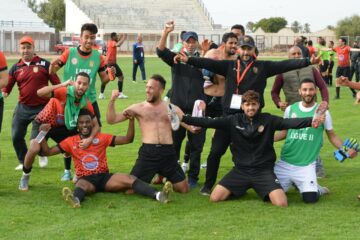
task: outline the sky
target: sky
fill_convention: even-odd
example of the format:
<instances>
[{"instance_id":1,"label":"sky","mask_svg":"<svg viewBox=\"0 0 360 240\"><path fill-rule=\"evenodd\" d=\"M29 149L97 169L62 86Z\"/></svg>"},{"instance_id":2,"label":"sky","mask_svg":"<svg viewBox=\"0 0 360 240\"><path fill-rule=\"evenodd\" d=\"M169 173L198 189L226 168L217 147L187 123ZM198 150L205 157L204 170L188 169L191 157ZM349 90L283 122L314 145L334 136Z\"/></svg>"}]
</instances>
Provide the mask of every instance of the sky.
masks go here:
<instances>
[{"instance_id":1,"label":"sky","mask_svg":"<svg viewBox=\"0 0 360 240\"><path fill-rule=\"evenodd\" d=\"M350 17L356 14L360 15L360 0L354 0L328 1L320 0L302 0L298 1L290 0L252 0L248 1L240 0L202 0L210 14L216 24L221 24L225 26L231 26L235 24L242 24L245 28L248 21L256 22L263 18L278 17L282 17L286 19L289 27L296 20L302 25L309 22L311 32L318 31L324 29L329 25L336 26L337 22L346 17Z\"/></svg>"}]
</instances>

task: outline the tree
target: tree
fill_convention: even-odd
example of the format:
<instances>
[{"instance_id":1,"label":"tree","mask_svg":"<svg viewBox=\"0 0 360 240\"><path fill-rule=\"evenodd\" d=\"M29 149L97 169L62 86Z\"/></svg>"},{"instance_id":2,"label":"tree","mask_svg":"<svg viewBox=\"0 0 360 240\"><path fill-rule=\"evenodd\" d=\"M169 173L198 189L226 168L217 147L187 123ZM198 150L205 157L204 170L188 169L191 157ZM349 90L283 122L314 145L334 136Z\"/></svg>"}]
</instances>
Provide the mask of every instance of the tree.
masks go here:
<instances>
[{"instance_id":1,"label":"tree","mask_svg":"<svg viewBox=\"0 0 360 240\"><path fill-rule=\"evenodd\" d=\"M301 24L297 21L294 21L291 25L291 29L296 33L297 33L301 32L302 28Z\"/></svg>"},{"instance_id":2,"label":"tree","mask_svg":"<svg viewBox=\"0 0 360 240\"><path fill-rule=\"evenodd\" d=\"M285 19L281 17L273 17L268 19L264 18L262 19L254 25L255 29L253 30L255 30L260 27L266 32L271 32L275 33L279 31L281 29L285 27L286 27L287 23L286 19Z\"/></svg>"},{"instance_id":3,"label":"tree","mask_svg":"<svg viewBox=\"0 0 360 240\"><path fill-rule=\"evenodd\" d=\"M255 25L255 23L250 21L246 24L246 27L249 31L254 32L256 30Z\"/></svg>"},{"instance_id":4,"label":"tree","mask_svg":"<svg viewBox=\"0 0 360 240\"><path fill-rule=\"evenodd\" d=\"M338 22L336 27L335 30L337 37L344 36L356 36L360 35L360 16L358 15L354 15L350 17L348 17L343 19Z\"/></svg>"},{"instance_id":5,"label":"tree","mask_svg":"<svg viewBox=\"0 0 360 240\"><path fill-rule=\"evenodd\" d=\"M305 23L303 28L303 32L306 33L311 33L310 26L310 24L306 23Z\"/></svg>"},{"instance_id":6,"label":"tree","mask_svg":"<svg viewBox=\"0 0 360 240\"><path fill-rule=\"evenodd\" d=\"M35 13L39 12L38 11L39 5L38 5L36 0L28 0L27 4L30 9Z\"/></svg>"},{"instance_id":7,"label":"tree","mask_svg":"<svg viewBox=\"0 0 360 240\"><path fill-rule=\"evenodd\" d=\"M64 0L50 0L47 2L40 3L39 12L38 11L38 16L43 19L45 23L52 27L54 27L57 32L63 30L65 27L65 5Z\"/></svg>"}]
</instances>

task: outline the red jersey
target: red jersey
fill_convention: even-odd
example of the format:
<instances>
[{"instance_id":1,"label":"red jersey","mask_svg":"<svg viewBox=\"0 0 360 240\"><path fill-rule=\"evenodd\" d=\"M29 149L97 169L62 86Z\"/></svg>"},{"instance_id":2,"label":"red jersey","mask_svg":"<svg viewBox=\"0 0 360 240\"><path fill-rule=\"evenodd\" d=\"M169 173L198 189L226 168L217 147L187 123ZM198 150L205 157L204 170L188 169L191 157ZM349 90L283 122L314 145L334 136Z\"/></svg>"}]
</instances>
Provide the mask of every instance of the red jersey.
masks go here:
<instances>
[{"instance_id":1,"label":"red jersey","mask_svg":"<svg viewBox=\"0 0 360 240\"><path fill-rule=\"evenodd\" d=\"M310 57L314 55L315 53L315 48L312 46L307 46L307 47L309 51L309 55Z\"/></svg>"},{"instance_id":2,"label":"red jersey","mask_svg":"<svg viewBox=\"0 0 360 240\"><path fill-rule=\"evenodd\" d=\"M3 52L0 51L0 72L7 70L7 65L5 57L3 53Z\"/></svg>"},{"instance_id":3,"label":"red jersey","mask_svg":"<svg viewBox=\"0 0 360 240\"><path fill-rule=\"evenodd\" d=\"M107 51L106 60L106 64L115 64L117 59L117 42L113 40L109 40L107 43Z\"/></svg>"},{"instance_id":4,"label":"red jersey","mask_svg":"<svg viewBox=\"0 0 360 240\"><path fill-rule=\"evenodd\" d=\"M49 85L48 84L49 79L53 85L60 84L60 80L56 74L49 74L49 70L50 62L42 58L35 56L28 66L21 58L17 63L13 65L9 72L9 80L8 85L4 88L2 90L7 93L10 94L15 83L18 85L19 93L19 102L29 106L36 106L45 105L50 100L42 98L37 95L37 90Z\"/></svg>"},{"instance_id":5,"label":"red jersey","mask_svg":"<svg viewBox=\"0 0 360 240\"><path fill-rule=\"evenodd\" d=\"M67 62L69 55L69 49L66 49L63 53L59 58L61 62L65 65L66 61ZM100 68L99 66L98 72L106 71L105 70L105 61L103 55L100 54ZM92 54L84 55L83 55L81 51L80 52L78 47L77 50L81 58L85 58L85 59L90 57L91 55Z\"/></svg>"},{"instance_id":6,"label":"red jersey","mask_svg":"<svg viewBox=\"0 0 360 240\"><path fill-rule=\"evenodd\" d=\"M53 127L65 126L64 112L66 103L67 93L67 88L65 87L60 87L62 88L55 89L53 95L53 96L48 103L41 112L37 115L36 120L40 123L48 123ZM87 100L87 104L86 108L92 113L92 116L96 116L92 105L88 98Z\"/></svg>"},{"instance_id":7,"label":"red jersey","mask_svg":"<svg viewBox=\"0 0 360 240\"><path fill-rule=\"evenodd\" d=\"M114 146L115 136L107 134L102 133L98 133L93 140L91 144L88 148L84 149L79 148L79 143L81 139L79 134L77 135L71 136L60 142L59 146L63 151L68 153L72 155L74 163L76 174L78 177L87 176L94 174L104 173L108 173L109 171L107 163L106 148L109 146Z\"/></svg>"},{"instance_id":8,"label":"red jersey","mask_svg":"<svg viewBox=\"0 0 360 240\"><path fill-rule=\"evenodd\" d=\"M349 46L345 46L341 47L339 46L337 46L333 49L336 53L337 51L338 59L338 67L349 67L350 65L350 48Z\"/></svg>"}]
</instances>

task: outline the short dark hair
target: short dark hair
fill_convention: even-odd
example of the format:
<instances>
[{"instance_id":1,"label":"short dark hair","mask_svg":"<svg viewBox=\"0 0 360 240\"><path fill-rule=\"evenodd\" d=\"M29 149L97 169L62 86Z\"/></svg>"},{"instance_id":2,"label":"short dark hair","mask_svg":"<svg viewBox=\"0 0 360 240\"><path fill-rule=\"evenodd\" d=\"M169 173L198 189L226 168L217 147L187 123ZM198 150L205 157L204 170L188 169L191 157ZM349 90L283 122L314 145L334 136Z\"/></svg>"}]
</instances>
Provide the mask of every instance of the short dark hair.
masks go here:
<instances>
[{"instance_id":1,"label":"short dark hair","mask_svg":"<svg viewBox=\"0 0 360 240\"><path fill-rule=\"evenodd\" d=\"M90 83L90 76L85 72L80 72L76 74L75 78L76 80L78 76L86 77L87 78L89 83Z\"/></svg>"},{"instance_id":2,"label":"short dark hair","mask_svg":"<svg viewBox=\"0 0 360 240\"><path fill-rule=\"evenodd\" d=\"M112 32L110 35L111 38L113 38L117 36L117 33L116 32Z\"/></svg>"},{"instance_id":3,"label":"short dark hair","mask_svg":"<svg viewBox=\"0 0 360 240\"><path fill-rule=\"evenodd\" d=\"M237 35L232 32L227 33L223 34L222 41L224 43L226 43L227 42L229 38L236 38L237 40Z\"/></svg>"},{"instance_id":4,"label":"short dark hair","mask_svg":"<svg viewBox=\"0 0 360 240\"><path fill-rule=\"evenodd\" d=\"M155 75L152 75L150 79L152 79L158 81L163 89L165 89L166 84L166 80L162 76L158 74L153 74Z\"/></svg>"},{"instance_id":5,"label":"short dark hair","mask_svg":"<svg viewBox=\"0 0 360 240\"><path fill-rule=\"evenodd\" d=\"M94 115L86 108L81 108L79 112L79 116L78 114L79 117L85 115L89 115L91 119L91 117Z\"/></svg>"},{"instance_id":6,"label":"short dark hair","mask_svg":"<svg viewBox=\"0 0 360 240\"><path fill-rule=\"evenodd\" d=\"M314 45L313 44L312 40L308 40L308 45L310 46Z\"/></svg>"},{"instance_id":7,"label":"short dark hair","mask_svg":"<svg viewBox=\"0 0 360 240\"><path fill-rule=\"evenodd\" d=\"M236 29L240 29L238 30L242 31L243 34L245 34L245 30L244 26L239 24L236 24L232 26L231 29L231 30Z\"/></svg>"},{"instance_id":8,"label":"short dark hair","mask_svg":"<svg viewBox=\"0 0 360 240\"><path fill-rule=\"evenodd\" d=\"M242 104L246 102L255 102L260 103L259 99L260 97L259 93L253 90L249 90L245 92L242 96Z\"/></svg>"},{"instance_id":9,"label":"short dark hair","mask_svg":"<svg viewBox=\"0 0 360 240\"><path fill-rule=\"evenodd\" d=\"M299 87L300 89L302 85L306 83L310 83L314 84L315 88L316 86L316 85L314 81L315 80L313 80L309 78L304 78L304 79L300 81L300 83Z\"/></svg>"},{"instance_id":10,"label":"short dark hair","mask_svg":"<svg viewBox=\"0 0 360 240\"><path fill-rule=\"evenodd\" d=\"M81 30L81 35L82 35L84 31L88 31L92 33L93 34L97 34L98 30L97 26L95 24L91 23L86 23L82 25Z\"/></svg>"},{"instance_id":11,"label":"short dark hair","mask_svg":"<svg viewBox=\"0 0 360 240\"><path fill-rule=\"evenodd\" d=\"M347 44L347 39L343 37L339 38L343 41L341 42L345 42L343 43Z\"/></svg>"}]
</instances>

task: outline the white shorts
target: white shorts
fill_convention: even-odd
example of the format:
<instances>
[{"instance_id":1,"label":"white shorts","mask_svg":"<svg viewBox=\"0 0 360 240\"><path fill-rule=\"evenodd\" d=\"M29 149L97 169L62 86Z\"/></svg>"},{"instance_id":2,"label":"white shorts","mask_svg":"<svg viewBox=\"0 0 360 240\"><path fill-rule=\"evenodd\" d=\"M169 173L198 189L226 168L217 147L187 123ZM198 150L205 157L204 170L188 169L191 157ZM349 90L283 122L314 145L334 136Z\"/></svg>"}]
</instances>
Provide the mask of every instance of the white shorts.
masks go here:
<instances>
[{"instance_id":1,"label":"white shorts","mask_svg":"<svg viewBox=\"0 0 360 240\"><path fill-rule=\"evenodd\" d=\"M301 193L306 192L318 192L318 188L316 172L316 161L306 166L297 166L293 165L281 160L280 160L275 163L274 171L281 185L285 192L291 187L293 182L295 184Z\"/></svg>"}]
</instances>

